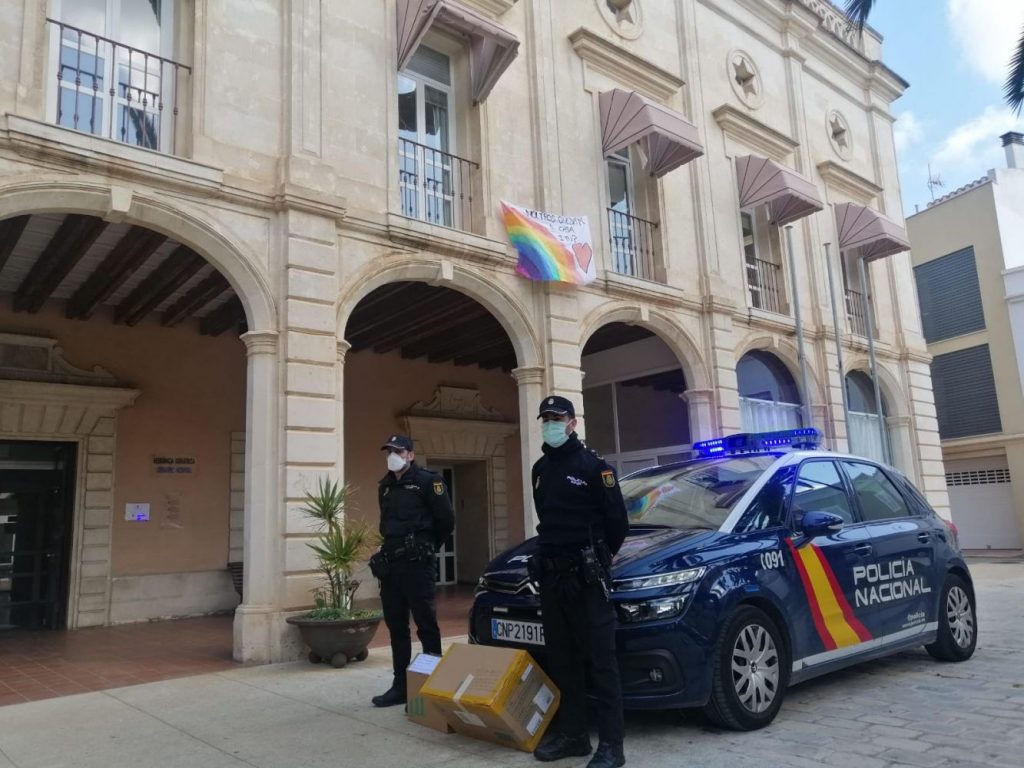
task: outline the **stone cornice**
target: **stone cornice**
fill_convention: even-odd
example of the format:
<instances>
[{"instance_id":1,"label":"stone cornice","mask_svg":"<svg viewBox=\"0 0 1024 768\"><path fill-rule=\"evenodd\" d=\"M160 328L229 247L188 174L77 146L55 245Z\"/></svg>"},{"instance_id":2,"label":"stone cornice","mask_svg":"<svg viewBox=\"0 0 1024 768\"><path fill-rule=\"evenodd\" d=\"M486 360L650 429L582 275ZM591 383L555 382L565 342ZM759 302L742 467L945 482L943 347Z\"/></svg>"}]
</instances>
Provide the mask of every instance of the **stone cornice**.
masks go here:
<instances>
[{"instance_id":1,"label":"stone cornice","mask_svg":"<svg viewBox=\"0 0 1024 768\"><path fill-rule=\"evenodd\" d=\"M49 405L79 407L109 415L124 407L132 405L141 393L140 390L117 387L80 385L8 380L0 380L0 398L6 403L18 403L23 406L28 405L44 406Z\"/></svg>"},{"instance_id":2,"label":"stone cornice","mask_svg":"<svg viewBox=\"0 0 1024 768\"><path fill-rule=\"evenodd\" d=\"M685 83L682 78L637 55L584 27L580 27L568 36L574 50L587 67L591 67L624 86L660 101L665 101L675 94Z\"/></svg>"},{"instance_id":3,"label":"stone cornice","mask_svg":"<svg viewBox=\"0 0 1024 768\"><path fill-rule=\"evenodd\" d=\"M833 161L829 160L818 164L817 168L820 175L829 187L844 192L861 204L870 205L871 201L882 193L883 188L866 178Z\"/></svg>"},{"instance_id":4,"label":"stone cornice","mask_svg":"<svg viewBox=\"0 0 1024 768\"><path fill-rule=\"evenodd\" d=\"M730 104L723 104L711 112L713 117L726 136L742 143L771 159L782 162L800 145L796 140L765 124L738 108Z\"/></svg>"},{"instance_id":5,"label":"stone cornice","mask_svg":"<svg viewBox=\"0 0 1024 768\"><path fill-rule=\"evenodd\" d=\"M457 0L462 4L472 7L487 14L494 16L500 16L512 8L518 0Z\"/></svg>"},{"instance_id":6,"label":"stone cornice","mask_svg":"<svg viewBox=\"0 0 1024 768\"><path fill-rule=\"evenodd\" d=\"M432 253L459 257L468 261L492 265L514 266L515 260L509 253L510 246L506 241L493 240L489 238L389 213L387 217L387 232L391 242L418 250L426 250Z\"/></svg>"}]
</instances>

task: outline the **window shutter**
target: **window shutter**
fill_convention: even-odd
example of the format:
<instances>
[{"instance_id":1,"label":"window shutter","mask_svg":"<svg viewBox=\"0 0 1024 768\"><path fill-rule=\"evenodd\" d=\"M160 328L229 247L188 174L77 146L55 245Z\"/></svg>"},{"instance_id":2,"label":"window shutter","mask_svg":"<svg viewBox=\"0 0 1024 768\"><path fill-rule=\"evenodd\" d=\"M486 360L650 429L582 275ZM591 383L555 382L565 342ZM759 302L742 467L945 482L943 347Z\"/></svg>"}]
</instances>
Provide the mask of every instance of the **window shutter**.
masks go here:
<instances>
[{"instance_id":1,"label":"window shutter","mask_svg":"<svg viewBox=\"0 0 1024 768\"><path fill-rule=\"evenodd\" d=\"M411 59L407 69L412 72L445 85L451 85L451 73L450 60L448 56L425 46L420 45Z\"/></svg>"},{"instance_id":2,"label":"window shutter","mask_svg":"<svg viewBox=\"0 0 1024 768\"><path fill-rule=\"evenodd\" d=\"M931 364L932 381L940 435L940 439L946 439L1001 432L1002 428L988 344L935 356Z\"/></svg>"},{"instance_id":3,"label":"window shutter","mask_svg":"<svg viewBox=\"0 0 1024 768\"><path fill-rule=\"evenodd\" d=\"M930 343L985 329L985 322L973 247L969 247L918 266L914 268L925 340Z\"/></svg>"}]
</instances>

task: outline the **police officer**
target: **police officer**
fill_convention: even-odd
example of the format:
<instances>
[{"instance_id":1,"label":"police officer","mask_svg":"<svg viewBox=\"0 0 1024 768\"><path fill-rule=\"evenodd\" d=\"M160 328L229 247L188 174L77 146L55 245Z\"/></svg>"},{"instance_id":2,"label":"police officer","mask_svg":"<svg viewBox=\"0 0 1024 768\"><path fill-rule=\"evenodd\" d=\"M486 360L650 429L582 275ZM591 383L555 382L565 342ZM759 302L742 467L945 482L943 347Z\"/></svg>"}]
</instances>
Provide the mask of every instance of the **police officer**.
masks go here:
<instances>
[{"instance_id":1,"label":"police officer","mask_svg":"<svg viewBox=\"0 0 1024 768\"><path fill-rule=\"evenodd\" d=\"M435 611L435 553L450 535L454 527L453 509L442 477L417 465L411 439L402 435L391 435L382 447L387 453L388 474L379 482L380 530L383 540L381 551L371 559L371 568L380 580L383 614L391 639L394 678L390 690L371 699L375 706L384 707L406 703L406 670L411 660L410 611L416 623L418 635L425 653L441 656L441 638Z\"/></svg>"},{"instance_id":2,"label":"police officer","mask_svg":"<svg viewBox=\"0 0 1024 768\"><path fill-rule=\"evenodd\" d=\"M531 574L539 580L543 627L552 677L563 697L554 730L536 749L533 756L544 762L590 754L592 748L587 725L586 672L589 667L591 684L597 697L599 745L587 768L614 768L624 765L622 700L615 646L616 617L609 598L610 561L620 548L628 530L628 517L614 469L581 442L574 430L577 422L572 401L552 395L542 401L538 418L543 419L543 455L531 470L535 505L538 515L538 553L531 560Z\"/></svg>"}]
</instances>

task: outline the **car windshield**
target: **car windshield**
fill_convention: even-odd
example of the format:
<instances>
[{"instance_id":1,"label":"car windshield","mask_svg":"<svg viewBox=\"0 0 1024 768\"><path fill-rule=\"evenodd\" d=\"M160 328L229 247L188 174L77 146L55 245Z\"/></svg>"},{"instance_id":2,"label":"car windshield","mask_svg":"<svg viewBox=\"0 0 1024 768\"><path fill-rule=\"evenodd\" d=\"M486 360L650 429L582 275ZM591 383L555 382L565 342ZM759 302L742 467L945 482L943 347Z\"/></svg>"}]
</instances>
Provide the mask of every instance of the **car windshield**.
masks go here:
<instances>
[{"instance_id":1,"label":"car windshield","mask_svg":"<svg viewBox=\"0 0 1024 768\"><path fill-rule=\"evenodd\" d=\"M631 524L661 526L676 528L699 528L718 529L746 490L779 458L771 453L700 460L659 470L655 469L623 480L621 486Z\"/></svg>"}]
</instances>

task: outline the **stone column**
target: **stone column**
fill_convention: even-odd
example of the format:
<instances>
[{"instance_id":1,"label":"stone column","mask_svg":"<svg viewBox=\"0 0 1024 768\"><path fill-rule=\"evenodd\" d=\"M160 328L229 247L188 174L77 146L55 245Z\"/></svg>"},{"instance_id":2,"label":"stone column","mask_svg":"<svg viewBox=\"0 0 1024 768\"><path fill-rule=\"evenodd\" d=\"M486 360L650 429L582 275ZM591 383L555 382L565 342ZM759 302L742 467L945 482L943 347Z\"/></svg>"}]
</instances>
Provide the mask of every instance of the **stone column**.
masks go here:
<instances>
[{"instance_id":1,"label":"stone column","mask_svg":"<svg viewBox=\"0 0 1024 768\"><path fill-rule=\"evenodd\" d=\"M347 352L351 349L351 345L347 340L339 339L336 346L337 352L337 393L336 398L337 416L336 420L337 452L337 470L340 482L344 484L346 479L345 456L344 404L344 369Z\"/></svg>"},{"instance_id":2,"label":"stone column","mask_svg":"<svg viewBox=\"0 0 1024 768\"><path fill-rule=\"evenodd\" d=\"M681 393L679 397L687 404L688 410L690 434L691 443L714 438L716 434L714 407L714 391L709 389L696 390L692 389Z\"/></svg>"},{"instance_id":3,"label":"stone column","mask_svg":"<svg viewBox=\"0 0 1024 768\"><path fill-rule=\"evenodd\" d=\"M908 416L893 416L886 418L886 422L891 450L891 461L893 466L916 480L913 439L912 434L912 419ZM941 461L941 449L933 449L930 458L934 459L936 455Z\"/></svg>"},{"instance_id":4,"label":"stone column","mask_svg":"<svg viewBox=\"0 0 1024 768\"><path fill-rule=\"evenodd\" d=\"M542 438L535 419L544 393L544 368L541 366L516 368L511 372L518 385L519 399L520 441L522 469L523 496L524 534L527 538L535 534L538 520L533 504L533 491L531 481L531 467L541 454Z\"/></svg>"},{"instance_id":5,"label":"stone column","mask_svg":"<svg viewBox=\"0 0 1024 768\"><path fill-rule=\"evenodd\" d=\"M278 483L279 469L278 422L278 333L271 331L254 331L241 335L247 351L247 413L246 420L244 512L244 563L243 603L234 612L234 656L239 662L265 663L274 659L276 612L280 610L280 587L282 580L282 538Z\"/></svg>"}]
</instances>

